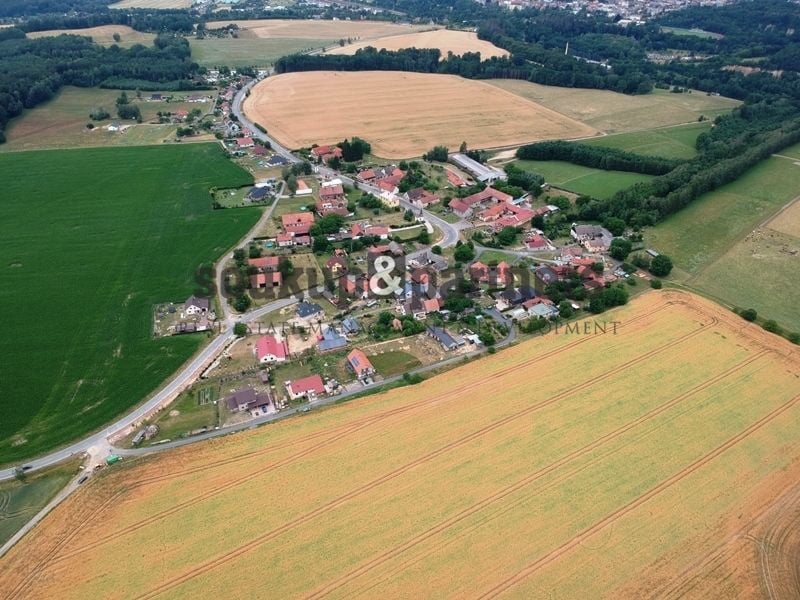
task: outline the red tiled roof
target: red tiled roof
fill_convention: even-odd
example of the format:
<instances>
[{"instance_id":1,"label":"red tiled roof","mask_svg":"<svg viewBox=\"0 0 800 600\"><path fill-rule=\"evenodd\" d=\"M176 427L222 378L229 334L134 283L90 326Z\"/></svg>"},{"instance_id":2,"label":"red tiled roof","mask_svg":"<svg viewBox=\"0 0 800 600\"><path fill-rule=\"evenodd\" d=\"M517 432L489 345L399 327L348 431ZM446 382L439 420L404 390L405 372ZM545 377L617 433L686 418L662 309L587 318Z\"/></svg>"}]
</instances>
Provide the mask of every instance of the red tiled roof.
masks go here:
<instances>
[{"instance_id":1,"label":"red tiled roof","mask_svg":"<svg viewBox=\"0 0 800 600\"><path fill-rule=\"evenodd\" d=\"M267 270L272 270L277 269L279 264L279 260L280 260L278 256L269 256L265 257L255 258L248 259L248 264L254 267Z\"/></svg>"},{"instance_id":2,"label":"red tiled roof","mask_svg":"<svg viewBox=\"0 0 800 600\"><path fill-rule=\"evenodd\" d=\"M364 375L367 375L375 371L373 366L363 351L359 349L354 349L348 354L347 359L349 364L359 379Z\"/></svg>"},{"instance_id":3,"label":"red tiled roof","mask_svg":"<svg viewBox=\"0 0 800 600\"><path fill-rule=\"evenodd\" d=\"M324 384L320 375L316 374L299 379L290 382L289 386L294 394L302 394L310 392L314 392L316 394L321 394L325 392Z\"/></svg>"},{"instance_id":4,"label":"red tiled roof","mask_svg":"<svg viewBox=\"0 0 800 600\"><path fill-rule=\"evenodd\" d=\"M267 335L259 338L256 343L256 355L258 360L261 361L265 356L270 355L274 356L278 359L285 359L289 353L287 340L280 341L275 336Z\"/></svg>"}]
</instances>

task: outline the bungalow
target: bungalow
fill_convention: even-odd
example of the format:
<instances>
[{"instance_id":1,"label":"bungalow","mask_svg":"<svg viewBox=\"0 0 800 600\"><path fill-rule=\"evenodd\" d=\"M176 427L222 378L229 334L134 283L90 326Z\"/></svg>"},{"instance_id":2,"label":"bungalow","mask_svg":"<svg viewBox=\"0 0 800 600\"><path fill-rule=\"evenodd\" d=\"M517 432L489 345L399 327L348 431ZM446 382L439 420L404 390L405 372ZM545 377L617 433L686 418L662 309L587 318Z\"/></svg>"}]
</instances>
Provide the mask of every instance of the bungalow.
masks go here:
<instances>
[{"instance_id":1,"label":"bungalow","mask_svg":"<svg viewBox=\"0 0 800 600\"><path fill-rule=\"evenodd\" d=\"M357 320L353 317L347 317L342 321L342 325L344 332L348 335L354 335L360 332L360 325Z\"/></svg>"},{"instance_id":2,"label":"bungalow","mask_svg":"<svg viewBox=\"0 0 800 600\"><path fill-rule=\"evenodd\" d=\"M312 148L311 153L312 157L321 162L327 163L334 158L342 159L342 150L337 146L324 145L322 146L317 146Z\"/></svg>"},{"instance_id":3,"label":"bungalow","mask_svg":"<svg viewBox=\"0 0 800 600\"><path fill-rule=\"evenodd\" d=\"M256 268L264 272L274 272L278 270L280 259L278 256L265 256L267 257L252 258L248 259L248 265Z\"/></svg>"},{"instance_id":4,"label":"bungalow","mask_svg":"<svg viewBox=\"0 0 800 600\"><path fill-rule=\"evenodd\" d=\"M272 335L266 335L260 337L257 341L254 350L258 362L263 364L270 363L285 362L289 356L289 349L287 340L280 340L276 337Z\"/></svg>"},{"instance_id":5,"label":"bungalow","mask_svg":"<svg viewBox=\"0 0 800 600\"><path fill-rule=\"evenodd\" d=\"M244 137L240 138L237 138L237 145L239 149L252 148L254 145L254 140L250 137Z\"/></svg>"},{"instance_id":6,"label":"bungalow","mask_svg":"<svg viewBox=\"0 0 800 600\"><path fill-rule=\"evenodd\" d=\"M275 412L272 396L267 392L260 392L252 388L244 388L234 392L225 399L225 403L228 409L232 412L241 412L248 411L254 417Z\"/></svg>"},{"instance_id":7,"label":"bungalow","mask_svg":"<svg viewBox=\"0 0 800 600\"><path fill-rule=\"evenodd\" d=\"M354 349L348 354L347 358L348 366L355 374L358 380L363 381L369 378L377 372L363 351L359 349Z\"/></svg>"},{"instance_id":8,"label":"bungalow","mask_svg":"<svg viewBox=\"0 0 800 600\"><path fill-rule=\"evenodd\" d=\"M573 238L591 252L607 252L613 239L613 235L608 230L603 227L594 225L580 225L573 223L571 227L570 233Z\"/></svg>"},{"instance_id":9,"label":"bungalow","mask_svg":"<svg viewBox=\"0 0 800 600\"><path fill-rule=\"evenodd\" d=\"M291 213L282 215L282 224L285 232L297 235L308 235L311 227L314 222L314 217L313 213L307 212L301 213Z\"/></svg>"},{"instance_id":10,"label":"bungalow","mask_svg":"<svg viewBox=\"0 0 800 600\"><path fill-rule=\"evenodd\" d=\"M248 193L246 199L252 202L257 202L265 200L271 193L270 188L265 186L261 186L252 188Z\"/></svg>"},{"instance_id":11,"label":"bungalow","mask_svg":"<svg viewBox=\"0 0 800 600\"><path fill-rule=\"evenodd\" d=\"M317 346L318 351L322 353L336 350L345 347L347 344L347 339L332 327L328 327L322 335L318 337Z\"/></svg>"},{"instance_id":12,"label":"bungalow","mask_svg":"<svg viewBox=\"0 0 800 600\"><path fill-rule=\"evenodd\" d=\"M295 196L305 196L310 195L314 192L309 185L302 179L297 179L297 187L295 192Z\"/></svg>"},{"instance_id":13,"label":"bungalow","mask_svg":"<svg viewBox=\"0 0 800 600\"><path fill-rule=\"evenodd\" d=\"M306 320L319 316L323 313L323 309L319 304L302 301L297 306L296 312L298 317L301 319Z\"/></svg>"},{"instance_id":14,"label":"bungalow","mask_svg":"<svg viewBox=\"0 0 800 600\"><path fill-rule=\"evenodd\" d=\"M290 247L294 245L294 237L295 237L293 233L279 233L276 237L276 242L278 246L283 248Z\"/></svg>"},{"instance_id":15,"label":"bungalow","mask_svg":"<svg viewBox=\"0 0 800 600\"><path fill-rule=\"evenodd\" d=\"M410 190L404 194L404 199L417 208L424 209L433 204L439 203L440 199L438 196L422 188L416 188L411 190Z\"/></svg>"},{"instance_id":16,"label":"bungalow","mask_svg":"<svg viewBox=\"0 0 800 600\"><path fill-rule=\"evenodd\" d=\"M552 302L548 301L542 301L531 306L528 310L528 314L533 318L542 318L549 319L558 316L559 312Z\"/></svg>"},{"instance_id":17,"label":"bungalow","mask_svg":"<svg viewBox=\"0 0 800 600\"><path fill-rule=\"evenodd\" d=\"M364 230L364 234L369 236L378 237L383 240L387 239L389 236L389 227L381 225L368 225Z\"/></svg>"},{"instance_id":18,"label":"bungalow","mask_svg":"<svg viewBox=\"0 0 800 600\"><path fill-rule=\"evenodd\" d=\"M451 351L463 346L466 342L459 336L451 334L441 327L435 326L427 326L427 334L441 344L444 350Z\"/></svg>"},{"instance_id":19,"label":"bungalow","mask_svg":"<svg viewBox=\"0 0 800 600\"><path fill-rule=\"evenodd\" d=\"M268 153L267 149L264 146L260 145L256 145L253 147L252 154L255 156L266 156Z\"/></svg>"},{"instance_id":20,"label":"bungalow","mask_svg":"<svg viewBox=\"0 0 800 600\"><path fill-rule=\"evenodd\" d=\"M288 394L291 399L298 399L304 397L311 401L318 396L325 394L326 388L320 375L316 374L295 380L284 382Z\"/></svg>"},{"instance_id":21,"label":"bungalow","mask_svg":"<svg viewBox=\"0 0 800 600\"><path fill-rule=\"evenodd\" d=\"M184 311L187 315L193 315L205 313L209 310L209 299L192 295L184 303L185 308Z\"/></svg>"},{"instance_id":22,"label":"bungalow","mask_svg":"<svg viewBox=\"0 0 800 600\"><path fill-rule=\"evenodd\" d=\"M549 239L543 235L539 234L535 234L525 239L525 245L527 249L534 251L551 251L555 250L555 247Z\"/></svg>"},{"instance_id":23,"label":"bungalow","mask_svg":"<svg viewBox=\"0 0 800 600\"><path fill-rule=\"evenodd\" d=\"M270 167L275 167L287 165L290 161L283 156L276 154L271 157L271 158L267 160L266 164Z\"/></svg>"},{"instance_id":24,"label":"bungalow","mask_svg":"<svg viewBox=\"0 0 800 600\"><path fill-rule=\"evenodd\" d=\"M341 256L332 256L326 263L326 267L331 273L335 278L348 272L347 258Z\"/></svg>"}]
</instances>

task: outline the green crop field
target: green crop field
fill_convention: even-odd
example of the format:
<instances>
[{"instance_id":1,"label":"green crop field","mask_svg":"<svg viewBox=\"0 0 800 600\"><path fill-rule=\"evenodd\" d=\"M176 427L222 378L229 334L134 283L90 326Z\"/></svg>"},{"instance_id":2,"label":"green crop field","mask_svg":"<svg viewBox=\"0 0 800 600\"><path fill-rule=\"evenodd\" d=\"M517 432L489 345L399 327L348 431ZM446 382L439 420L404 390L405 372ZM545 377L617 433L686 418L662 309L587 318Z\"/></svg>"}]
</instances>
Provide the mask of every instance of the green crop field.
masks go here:
<instances>
[{"instance_id":1,"label":"green crop field","mask_svg":"<svg viewBox=\"0 0 800 600\"><path fill-rule=\"evenodd\" d=\"M678 35L695 36L695 37L719 39L723 37L721 34L705 31L700 29L692 29L676 27L661 27L661 31Z\"/></svg>"},{"instance_id":2,"label":"green crop field","mask_svg":"<svg viewBox=\"0 0 800 600\"><path fill-rule=\"evenodd\" d=\"M779 231L771 227L770 218L794 198L800 196L800 166L785 158L773 157L753 168L738 180L703 196L646 233L647 244L672 257L676 267L672 278L731 304L744 308L754 307L764 318L777 320L781 325L793 331L800 330L800 308L790 292L800 275L800 238L791 231ZM800 151L799 145L784 151L793 154Z\"/></svg>"},{"instance_id":3,"label":"green crop field","mask_svg":"<svg viewBox=\"0 0 800 600\"><path fill-rule=\"evenodd\" d=\"M273 63L282 56L330 46L334 43L333 40L322 40L294 38L217 38L210 37L199 40L191 37L190 41L192 59L202 66L210 67L219 66L237 67L246 66L267 66Z\"/></svg>"},{"instance_id":4,"label":"green crop field","mask_svg":"<svg viewBox=\"0 0 800 600\"><path fill-rule=\"evenodd\" d=\"M142 400L202 345L204 336L151 339L152 305L165 301L182 301L195 290L194 273L198 264L214 261L258 220L259 209L211 211L210 186L233 187L252 182L250 175L226 159L217 144L177 146L0 153L0 170L5 200L0 204L0 309L9 322L0 341L0 395L3 417L0 421L0 463L27 457L68 441L96 428Z\"/></svg>"},{"instance_id":5,"label":"green crop field","mask_svg":"<svg viewBox=\"0 0 800 600\"><path fill-rule=\"evenodd\" d=\"M631 152L647 155L653 155L668 158L688 159L694 157L697 153L695 146L696 140L700 134L710 129L711 125L710 121L705 121L686 125L611 135L583 141L587 145L615 148Z\"/></svg>"},{"instance_id":6,"label":"green crop field","mask_svg":"<svg viewBox=\"0 0 800 600\"><path fill-rule=\"evenodd\" d=\"M615 171L606 171L582 166L562 161L539 161L521 160L514 163L522 169L534 172L544 176L547 183L579 194L586 194L597 198L604 199L609 197L619 190L626 188L636 183L651 180L651 176L634 173Z\"/></svg>"},{"instance_id":7,"label":"green crop field","mask_svg":"<svg viewBox=\"0 0 800 600\"><path fill-rule=\"evenodd\" d=\"M76 462L70 462L27 476L23 482L12 480L0 483L0 546L8 540L49 502L70 479L78 471Z\"/></svg>"}]
</instances>

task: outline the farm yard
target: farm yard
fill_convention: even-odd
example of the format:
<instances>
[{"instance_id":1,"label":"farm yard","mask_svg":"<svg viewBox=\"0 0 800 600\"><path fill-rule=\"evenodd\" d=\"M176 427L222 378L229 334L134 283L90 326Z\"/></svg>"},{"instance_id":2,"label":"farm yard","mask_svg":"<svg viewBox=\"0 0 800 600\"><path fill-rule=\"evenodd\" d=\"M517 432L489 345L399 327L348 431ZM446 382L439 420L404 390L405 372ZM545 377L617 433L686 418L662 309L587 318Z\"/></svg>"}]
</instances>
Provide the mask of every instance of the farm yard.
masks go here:
<instances>
[{"instance_id":1,"label":"farm yard","mask_svg":"<svg viewBox=\"0 0 800 600\"><path fill-rule=\"evenodd\" d=\"M200 264L213 262L257 222L260 210L211 211L210 186L235 187L253 182L250 176L227 159L217 143L177 146L3 153L0 158L5 201L0 205L0 269L4 275L0 293L0 311L12 317L0 341L0 392L4 416L0 424L0 462L4 463L42 452L102 425L139 402L192 355L206 339L203 334L152 339L152 306L162 301L182 301L197 290L195 270Z\"/></svg>"},{"instance_id":2,"label":"farm yard","mask_svg":"<svg viewBox=\"0 0 800 600\"><path fill-rule=\"evenodd\" d=\"M800 278L800 209L797 202L773 218L780 210L800 194L800 166L788 158L772 157L747 172L736 181L704 195L656 226L646 231L646 240L649 246L672 257L676 267L672 275L673 279L741 308L754 308L766 319L773 319L791 331L800 331L800 309L792 294L786 294L786 283ZM784 152L793 153L800 151L799 144Z\"/></svg>"},{"instance_id":3,"label":"farm yard","mask_svg":"<svg viewBox=\"0 0 800 600\"><path fill-rule=\"evenodd\" d=\"M719 96L709 96L702 92L677 94L657 89L649 94L632 96L603 90L563 88L516 80L487 80L488 83L554 110L570 118L607 133L614 133L646 130L678 124L695 123L701 115L713 120L715 116L726 113L739 105L739 101Z\"/></svg>"},{"instance_id":4,"label":"farm yard","mask_svg":"<svg viewBox=\"0 0 800 600\"><path fill-rule=\"evenodd\" d=\"M153 102L133 100L141 110L143 124L137 124L132 121L121 121L113 118L95 123L95 128L91 131L86 128L90 112L100 106L110 112L114 111L116 98L121 94L121 90L110 90L97 88L81 88L65 86L51 101L25 112L10 122L6 131L7 143L0 145L0 152L43 149L110 146L135 146L161 144L166 141L174 140L177 125L147 123L157 119L157 112L175 112L182 109L189 111L195 108L211 111L214 103L192 104L180 101L186 94L178 92L164 92L165 95L173 95L179 100L172 102ZM104 127L113 121L132 126L124 132L108 132ZM208 137L199 136L188 140L201 141L208 141ZM135 90L128 90L127 94L132 100L136 95ZM143 97L149 97L153 92L143 92Z\"/></svg>"},{"instance_id":5,"label":"farm yard","mask_svg":"<svg viewBox=\"0 0 800 600\"><path fill-rule=\"evenodd\" d=\"M27 37L33 39L56 36L63 34L75 35L89 37L96 43L105 46L117 45L124 48L129 48L136 44L141 44L147 46L151 46L156 34L135 31L131 27L123 25L103 25L94 27L81 29L70 29L52 30L31 32L27 33ZM119 43L113 38L114 34L118 34L121 37Z\"/></svg>"},{"instance_id":6,"label":"farm yard","mask_svg":"<svg viewBox=\"0 0 800 600\"><path fill-rule=\"evenodd\" d=\"M59 507L7 555L0 591L4 597L119 598L136 591L137 597L254 596L269 588L286 597L421 596L548 597L555 588L565 597L638 598L642 595L712 597L756 595L759 590L759 546L778 559L773 585L796 585L780 556L783 528L796 513L800 447L795 431L800 408L797 384L800 356L796 348L703 299L686 293L666 291L645 293L626 307L604 315L618 324L594 335L554 334L523 343L414 386L396 389L246 433L123 464L96 477ZM251 565L270 564L268 579Z\"/></svg>"},{"instance_id":7,"label":"farm yard","mask_svg":"<svg viewBox=\"0 0 800 600\"><path fill-rule=\"evenodd\" d=\"M602 170L561 161L543 161L521 160L514 163L522 169L543 175L548 184L580 194L585 194L602 199L608 198L618 191L637 183L650 180L652 176L628 172Z\"/></svg>"},{"instance_id":8,"label":"farm yard","mask_svg":"<svg viewBox=\"0 0 800 600\"><path fill-rule=\"evenodd\" d=\"M596 132L593 128L484 82L446 75L397 72L337 72L322 71L285 74L269 78L255 86L244 104L245 114L263 126L280 141L292 148L307 147L314 143L333 143L352 136L359 136L371 142L373 154L386 158L403 158L419 156L439 143L456 149L464 140L472 147L484 148L520 144L536 140L590 136ZM319 89L326 89L326 95L314 93ZM393 88L404 93L385 93ZM320 121L320 114L328 117Z\"/></svg>"},{"instance_id":9,"label":"farm yard","mask_svg":"<svg viewBox=\"0 0 800 600\"><path fill-rule=\"evenodd\" d=\"M439 29L430 31L384 37L371 41L363 41L330 50L326 54L339 54L352 55L358 50L369 46L394 51L407 48L417 48L422 49L437 48L441 51L443 59L450 52L459 56L469 52L480 52L481 58L485 60L494 57L503 57L509 54L506 50L497 47L490 42L478 39L477 34L472 32L443 29Z\"/></svg>"}]
</instances>

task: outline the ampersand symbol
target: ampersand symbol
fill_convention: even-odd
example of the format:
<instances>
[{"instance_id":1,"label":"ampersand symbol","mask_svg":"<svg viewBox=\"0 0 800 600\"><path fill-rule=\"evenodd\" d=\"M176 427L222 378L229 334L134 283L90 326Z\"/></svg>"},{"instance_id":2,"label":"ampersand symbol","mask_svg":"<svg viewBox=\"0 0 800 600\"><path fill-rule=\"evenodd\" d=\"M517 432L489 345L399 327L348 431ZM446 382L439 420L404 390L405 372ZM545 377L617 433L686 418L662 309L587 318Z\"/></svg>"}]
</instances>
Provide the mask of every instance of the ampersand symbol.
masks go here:
<instances>
[{"instance_id":1,"label":"ampersand symbol","mask_svg":"<svg viewBox=\"0 0 800 600\"><path fill-rule=\"evenodd\" d=\"M375 274L370 277L370 288L373 293L380 296L388 296L401 289L400 285L402 281L400 277L390 276L395 267L395 261L391 257L383 256L379 256L374 260ZM382 281L385 285L384 288L378 284Z\"/></svg>"}]
</instances>

